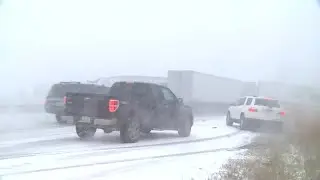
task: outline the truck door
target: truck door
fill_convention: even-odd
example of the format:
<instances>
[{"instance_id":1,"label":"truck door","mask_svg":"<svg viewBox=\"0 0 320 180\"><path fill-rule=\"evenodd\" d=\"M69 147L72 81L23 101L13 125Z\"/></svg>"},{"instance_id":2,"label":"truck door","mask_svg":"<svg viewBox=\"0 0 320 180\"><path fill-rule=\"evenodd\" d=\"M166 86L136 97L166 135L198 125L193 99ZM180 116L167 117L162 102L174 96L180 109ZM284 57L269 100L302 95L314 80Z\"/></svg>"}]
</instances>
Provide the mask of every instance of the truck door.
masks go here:
<instances>
[{"instance_id":1,"label":"truck door","mask_svg":"<svg viewBox=\"0 0 320 180\"><path fill-rule=\"evenodd\" d=\"M171 127L172 124L174 124L174 117L176 114L175 115L177 104L177 99L173 93L167 88L159 86L157 87L155 87L154 90L157 95L157 104L155 110L155 122L156 126L161 127Z\"/></svg>"},{"instance_id":2,"label":"truck door","mask_svg":"<svg viewBox=\"0 0 320 180\"><path fill-rule=\"evenodd\" d=\"M163 104L165 112L165 117L166 115L164 122L165 122L167 126L171 127L175 124L176 124L175 120L177 119L177 114L179 106L178 100L174 94L173 94L171 90L165 87L161 87L161 91L164 97L164 98Z\"/></svg>"}]
</instances>

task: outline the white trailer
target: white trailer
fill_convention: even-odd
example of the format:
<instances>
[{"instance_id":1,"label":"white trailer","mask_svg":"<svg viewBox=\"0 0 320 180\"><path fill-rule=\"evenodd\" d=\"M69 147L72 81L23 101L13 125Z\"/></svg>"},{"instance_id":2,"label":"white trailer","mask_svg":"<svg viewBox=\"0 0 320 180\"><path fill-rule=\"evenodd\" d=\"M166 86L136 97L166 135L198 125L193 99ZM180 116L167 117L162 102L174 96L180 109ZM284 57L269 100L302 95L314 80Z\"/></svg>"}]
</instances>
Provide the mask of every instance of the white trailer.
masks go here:
<instances>
[{"instance_id":1,"label":"white trailer","mask_svg":"<svg viewBox=\"0 0 320 180\"><path fill-rule=\"evenodd\" d=\"M239 80L216 76L197 72L193 71L172 71L168 71L168 87L178 96L183 98L186 103L194 102L201 103L215 103L228 104L233 102L241 96L250 95L257 95L256 87L256 83L252 83L244 82Z\"/></svg>"}]
</instances>

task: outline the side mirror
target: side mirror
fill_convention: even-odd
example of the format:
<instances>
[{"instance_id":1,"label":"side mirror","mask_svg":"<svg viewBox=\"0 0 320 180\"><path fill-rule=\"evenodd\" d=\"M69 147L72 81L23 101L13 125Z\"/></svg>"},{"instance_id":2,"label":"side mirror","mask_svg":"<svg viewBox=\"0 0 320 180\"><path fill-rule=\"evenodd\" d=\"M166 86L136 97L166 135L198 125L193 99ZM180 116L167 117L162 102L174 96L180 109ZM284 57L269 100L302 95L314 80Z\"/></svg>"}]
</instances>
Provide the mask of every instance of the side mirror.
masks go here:
<instances>
[{"instance_id":1,"label":"side mirror","mask_svg":"<svg viewBox=\"0 0 320 180\"><path fill-rule=\"evenodd\" d=\"M181 104L183 104L183 99L182 98L178 98L178 102Z\"/></svg>"}]
</instances>

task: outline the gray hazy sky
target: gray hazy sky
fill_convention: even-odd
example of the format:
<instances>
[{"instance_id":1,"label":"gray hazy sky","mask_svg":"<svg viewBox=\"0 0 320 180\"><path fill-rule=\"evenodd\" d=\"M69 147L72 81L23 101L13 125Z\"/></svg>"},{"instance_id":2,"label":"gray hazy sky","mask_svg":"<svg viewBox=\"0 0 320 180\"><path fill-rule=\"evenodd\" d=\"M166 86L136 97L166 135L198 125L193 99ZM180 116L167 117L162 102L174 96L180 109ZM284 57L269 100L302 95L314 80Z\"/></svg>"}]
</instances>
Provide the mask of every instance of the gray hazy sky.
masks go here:
<instances>
[{"instance_id":1,"label":"gray hazy sky","mask_svg":"<svg viewBox=\"0 0 320 180\"><path fill-rule=\"evenodd\" d=\"M315 0L180 0L73 0L3 0L0 9L0 64L1 81L11 87L26 86L30 84L75 79L83 80L106 76L126 74L165 76L168 69L190 69L217 75L237 78L244 80L256 80L261 79L295 81L299 83L305 83L316 82L317 73L320 69L320 9Z\"/></svg>"}]
</instances>

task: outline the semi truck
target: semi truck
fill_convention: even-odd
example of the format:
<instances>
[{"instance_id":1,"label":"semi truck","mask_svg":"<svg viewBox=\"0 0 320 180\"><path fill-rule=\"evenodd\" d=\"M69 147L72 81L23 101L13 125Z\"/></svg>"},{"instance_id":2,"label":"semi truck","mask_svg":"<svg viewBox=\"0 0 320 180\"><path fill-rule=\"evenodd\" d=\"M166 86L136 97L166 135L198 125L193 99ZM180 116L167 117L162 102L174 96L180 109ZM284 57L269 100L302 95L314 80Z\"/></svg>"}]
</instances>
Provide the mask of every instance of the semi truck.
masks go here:
<instances>
[{"instance_id":1,"label":"semi truck","mask_svg":"<svg viewBox=\"0 0 320 180\"><path fill-rule=\"evenodd\" d=\"M184 99L184 102L193 107L195 113L201 113L223 112L227 109L228 105L234 102L241 96L252 95L256 95L257 93L256 82L246 82L234 79L216 76L193 71L185 71L169 70L168 73L168 87L178 96Z\"/></svg>"}]
</instances>

